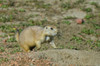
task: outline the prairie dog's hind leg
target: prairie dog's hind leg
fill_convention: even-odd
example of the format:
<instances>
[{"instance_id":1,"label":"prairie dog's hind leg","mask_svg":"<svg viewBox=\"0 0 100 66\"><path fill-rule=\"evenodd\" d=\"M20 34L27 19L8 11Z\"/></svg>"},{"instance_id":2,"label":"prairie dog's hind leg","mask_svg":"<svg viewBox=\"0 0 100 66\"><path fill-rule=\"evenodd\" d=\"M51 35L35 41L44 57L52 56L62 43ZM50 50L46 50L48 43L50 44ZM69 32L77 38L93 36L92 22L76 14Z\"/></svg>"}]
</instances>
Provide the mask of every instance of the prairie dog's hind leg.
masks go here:
<instances>
[{"instance_id":1,"label":"prairie dog's hind leg","mask_svg":"<svg viewBox=\"0 0 100 66\"><path fill-rule=\"evenodd\" d=\"M22 47L24 51L29 52L30 52L30 50L29 46L25 45L22 45L24 46L20 46Z\"/></svg>"},{"instance_id":2,"label":"prairie dog's hind leg","mask_svg":"<svg viewBox=\"0 0 100 66\"><path fill-rule=\"evenodd\" d=\"M50 44L53 48L57 48L53 40L52 42L51 40Z\"/></svg>"}]
</instances>

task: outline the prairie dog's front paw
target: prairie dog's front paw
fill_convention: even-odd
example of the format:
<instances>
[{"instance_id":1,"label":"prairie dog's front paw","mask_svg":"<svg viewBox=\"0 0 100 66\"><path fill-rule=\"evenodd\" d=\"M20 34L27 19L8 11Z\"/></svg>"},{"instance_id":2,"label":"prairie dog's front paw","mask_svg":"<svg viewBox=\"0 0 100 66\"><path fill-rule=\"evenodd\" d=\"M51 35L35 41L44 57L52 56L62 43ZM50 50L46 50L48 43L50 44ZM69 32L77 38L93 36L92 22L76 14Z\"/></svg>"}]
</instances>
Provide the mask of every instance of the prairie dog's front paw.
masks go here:
<instances>
[{"instance_id":1,"label":"prairie dog's front paw","mask_svg":"<svg viewBox=\"0 0 100 66\"><path fill-rule=\"evenodd\" d=\"M49 41L50 39L51 38L47 36L46 39L46 41Z\"/></svg>"},{"instance_id":2,"label":"prairie dog's front paw","mask_svg":"<svg viewBox=\"0 0 100 66\"><path fill-rule=\"evenodd\" d=\"M50 44L53 48L57 48L53 40L52 42L51 40Z\"/></svg>"}]
</instances>

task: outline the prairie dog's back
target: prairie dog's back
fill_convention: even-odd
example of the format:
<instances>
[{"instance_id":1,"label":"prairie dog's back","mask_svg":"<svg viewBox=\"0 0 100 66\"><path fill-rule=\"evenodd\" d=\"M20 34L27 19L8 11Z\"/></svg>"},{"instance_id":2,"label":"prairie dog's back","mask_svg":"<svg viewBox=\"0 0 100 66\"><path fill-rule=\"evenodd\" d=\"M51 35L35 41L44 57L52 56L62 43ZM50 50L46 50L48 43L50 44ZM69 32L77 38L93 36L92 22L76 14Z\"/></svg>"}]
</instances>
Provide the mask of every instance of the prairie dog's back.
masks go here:
<instances>
[{"instance_id":1,"label":"prairie dog's back","mask_svg":"<svg viewBox=\"0 0 100 66\"><path fill-rule=\"evenodd\" d=\"M35 39L40 39L38 38L42 36L41 35L43 32L43 28L38 26L33 26L31 27L33 35Z\"/></svg>"},{"instance_id":2,"label":"prairie dog's back","mask_svg":"<svg viewBox=\"0 0 100 66\"><path fill-rule=\"evenodd\" d=\"M23 44L25 41L25 43L28 42L32 42L30 43L34 42L37 38L39 38L40 35L41 37L41 33L43 30L43 28L38 26L31 26L27 28L22 31L19 37L21 43Z\"/></svg>"},{"instance_id":3,"label":"prairie dog's back","mask_svg":"<svg viewBox=\"0 0 100 66\"><path fill-rule=\"evenodd\" d=\"M33 26L31 27L30 27L35 35L40 35L43 30L43 28L38 26Z\"/></svg>"}]
</instances>

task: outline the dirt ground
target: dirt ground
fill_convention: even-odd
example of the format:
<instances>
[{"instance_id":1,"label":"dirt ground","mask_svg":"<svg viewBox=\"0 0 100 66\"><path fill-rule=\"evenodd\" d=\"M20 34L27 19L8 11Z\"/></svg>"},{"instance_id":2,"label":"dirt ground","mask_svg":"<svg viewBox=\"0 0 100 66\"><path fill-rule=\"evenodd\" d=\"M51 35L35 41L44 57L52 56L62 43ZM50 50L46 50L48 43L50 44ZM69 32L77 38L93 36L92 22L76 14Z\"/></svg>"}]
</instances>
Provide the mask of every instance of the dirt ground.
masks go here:
<instances>
[{"instance_id":1,"label":"dirt ground","mask_svg":"<svg viewBox=\"0 0 100 66\"><path fill-rule=\"evenodd\" d=\"M20 53L14 54L10 56L9 57L10 61L8 62L2 63L1 66L7 66L5 65L14 66L12 65L19 66L23 66L21 65L30 66L99 66L100 64L100 52L88 51L90 52L86 51L81 51L65 49L58 49L54 50L52 49L50 50L43 51L39 52L41 51L33 52L33 51L29 53L22 53L24 52Z\"/></svg>"},{"instance_id":2,"label":"dirt ground","mask_svg":"<svg viewBox=\"0 0 100 66\"><path fill-rule=\"evenodd\" d=\"M100 64L100 21L100 1L98 0L6 0L0 0L0 65L3 66L46 66L99 66ZM58 29L58 33L56 37L54 39L56 44L58 48L62 48L60 49L54 49L48 44L50 43L43 43L41 49L37 51L34 51L34 50L28 53L23 52L23 51L19 45L16 41L14 36L16 32L16 28L19 29L20 32L25 28L29 26L33 26L36 25L41 26L43 27L47 25L53 25L57 27ZM82 24L78 24L77 21L77 19L83 19L83 23Z\"/></svg>"}]
</instances>

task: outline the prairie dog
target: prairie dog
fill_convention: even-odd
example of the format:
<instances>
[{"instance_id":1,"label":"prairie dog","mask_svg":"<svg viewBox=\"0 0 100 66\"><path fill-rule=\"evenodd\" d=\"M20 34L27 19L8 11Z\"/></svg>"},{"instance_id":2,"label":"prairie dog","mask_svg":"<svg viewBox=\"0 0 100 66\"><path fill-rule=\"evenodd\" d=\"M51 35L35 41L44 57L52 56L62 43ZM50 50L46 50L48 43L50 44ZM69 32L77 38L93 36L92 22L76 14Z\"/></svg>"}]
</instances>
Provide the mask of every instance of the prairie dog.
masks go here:
<instances>
[{"instance_id":1,"label":"prairie dog","mask_svg":"<svg viewBox=\"0 0 100 66\"><path fill-rule=\"evenodd\" d=\"M29 52L30 51L30 47L37 47L37 49L40 49L41 47L41 43L42 43L46 41L48 41L46 42L50 41L50 45L54 48L57 48L52 38L56 35L58 31L56 27L54 26L45 26L44 28L39 26L31 26L23 30L19 35L18 31L15 36L15 37L19 44L23 49L24 51ZM51 41L51 39L52 39L52 40Z\"/></svg>"}]
</instances>

